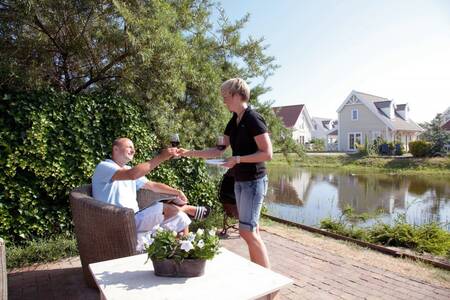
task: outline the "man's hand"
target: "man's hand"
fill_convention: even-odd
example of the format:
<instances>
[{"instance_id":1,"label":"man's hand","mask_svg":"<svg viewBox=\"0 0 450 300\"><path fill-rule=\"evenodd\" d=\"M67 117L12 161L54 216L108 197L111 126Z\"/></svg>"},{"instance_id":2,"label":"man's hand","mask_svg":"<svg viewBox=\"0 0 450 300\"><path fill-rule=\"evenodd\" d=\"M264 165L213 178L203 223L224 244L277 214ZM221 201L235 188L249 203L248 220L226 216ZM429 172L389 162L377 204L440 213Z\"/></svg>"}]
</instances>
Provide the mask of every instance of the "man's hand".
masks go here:
<instances>
[{"instance_id":1,"label":"man's hand","mask_svg":"<svg viewBox=\"0 0 450 300\"><path fill-rule=\"evenodd\" d=\"M161 159L162 160L167 160L175 156L179 156L178 153L178 149L174 147L170 147L172 148L167 148L162 150L159 155L159 156Z\"/></svg>"},{"instance_id":2,"label":"man's hand","mask_svg":"<svg viewBox=\"0 0 450 300\"><path fill-rule=\"evenodd\" d=\"M180 200L182 200L185 204L188 203L188 200L186 196L182 191L178 191L178 196Z\"/></svg>"},{"instance_id":3,"label":"man's hand","mask_svg":"<svg viewBox=\"0 0 450 300\"><path fill-rule=\"evenodd\" d=\"M178 148L177 151L178 156L186 157L190 157L192 152L191 150L186 149L182 148Z\"/></svg>"}]
</instances>

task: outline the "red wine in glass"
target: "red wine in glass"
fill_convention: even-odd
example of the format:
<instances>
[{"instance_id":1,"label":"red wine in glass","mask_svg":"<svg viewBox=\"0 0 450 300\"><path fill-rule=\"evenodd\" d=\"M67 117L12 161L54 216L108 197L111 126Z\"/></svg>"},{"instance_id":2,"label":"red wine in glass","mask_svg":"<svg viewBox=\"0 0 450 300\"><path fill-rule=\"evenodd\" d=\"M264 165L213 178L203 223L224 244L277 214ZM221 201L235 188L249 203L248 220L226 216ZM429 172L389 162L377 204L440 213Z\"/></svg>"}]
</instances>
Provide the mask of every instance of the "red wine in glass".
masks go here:
<instances>
[{"instance_id":1,"label":"red wine in glass","mask_svg":"<svg viewBox=\"0 0 450 300\"><path fill-rule=\"evenodd\" d=\"M171 137L170 142L172 147L178 147L180 145L180 141L179 136L178 134L173 134ZM180 157L174 157L174 159L178 159Z\"/></svg>"},{"instance_id":2,"label":"red wine in glass","mask_svg":"<svg viewBox=\"0 0 450 300\"><path fill-rule=\"evenodd\" d=\"M174 147L178 147L180 143L179 135L177 134L173 134L171 137L170 142L173 148Z\"/></svg>"},{"instance_id":3,"label":"red wine in glass","mask_svg":"<svg viewBox=\"0 0 450 300\"><path fill-rule=\"evenodd\" d=\"M216 148L221 151L225 150L226 146L225 144L223 135L221 135L217 137Z\"/></svg>"}]
</instances>

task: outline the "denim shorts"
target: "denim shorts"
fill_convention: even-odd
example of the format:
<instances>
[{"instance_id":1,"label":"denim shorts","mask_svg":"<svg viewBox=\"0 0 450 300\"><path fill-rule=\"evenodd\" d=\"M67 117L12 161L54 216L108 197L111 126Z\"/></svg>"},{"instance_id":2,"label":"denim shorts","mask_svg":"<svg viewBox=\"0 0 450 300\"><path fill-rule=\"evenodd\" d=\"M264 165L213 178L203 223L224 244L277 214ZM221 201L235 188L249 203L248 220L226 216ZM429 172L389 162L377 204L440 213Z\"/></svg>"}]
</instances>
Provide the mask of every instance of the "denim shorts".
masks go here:
<instances>
[{"instance_id":1,"label":"denim shorts","mask_svg":"<svg viewBox=\"0 0 450 300\"><path fill-rule=\"evenodd\" d=\"M267 192L268 182L267 175L262 178L250 181L236 181L234 187L236 199L237 208L239 213L239 229L250 231L255 231L258 225L261 210L263 201L265 196Z\"/></svg>"}]
</instances>

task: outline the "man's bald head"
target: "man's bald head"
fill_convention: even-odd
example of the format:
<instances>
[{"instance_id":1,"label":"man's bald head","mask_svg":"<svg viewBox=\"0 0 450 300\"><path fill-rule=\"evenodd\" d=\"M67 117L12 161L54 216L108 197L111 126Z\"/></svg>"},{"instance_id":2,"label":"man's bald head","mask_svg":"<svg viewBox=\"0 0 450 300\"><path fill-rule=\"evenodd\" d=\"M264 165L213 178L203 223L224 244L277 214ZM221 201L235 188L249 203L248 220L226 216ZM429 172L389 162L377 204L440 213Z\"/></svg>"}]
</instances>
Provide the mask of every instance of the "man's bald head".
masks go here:
<instances>
[{"instance_id":1,"label":"man's bald head","mask_svg":"<svg viewBox=\"0 0 450 300\"><path fill-rule=\"evenodd\" d=\"M129 139L125 137L122 137L115 139L112 145L112 159L118 163L120 165L125 164L129 162L133 159L135 152L134 146L132 141Z\"/></svg>"},{"instance_id":2,"label":"man's bald head","mask_svg":"<svg viewBox=\"0 0 450 300\"><path fill-rule=\"evenodd\" d=\"M116 139L115 139L112 145L112 146L114 150L114 146L119 146L125 144L123 143L131 142L131 140L125 137L120 137Z\"/></svg>"}]
</instances>

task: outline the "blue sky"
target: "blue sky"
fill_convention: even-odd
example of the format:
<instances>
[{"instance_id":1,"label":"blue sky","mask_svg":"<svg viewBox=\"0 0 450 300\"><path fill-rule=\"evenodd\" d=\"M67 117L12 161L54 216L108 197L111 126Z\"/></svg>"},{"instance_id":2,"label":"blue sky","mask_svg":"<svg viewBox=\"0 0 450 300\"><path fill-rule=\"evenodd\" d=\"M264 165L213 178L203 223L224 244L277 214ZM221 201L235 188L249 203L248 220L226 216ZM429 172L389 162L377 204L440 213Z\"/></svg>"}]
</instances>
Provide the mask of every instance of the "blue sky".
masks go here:
<instances>
[{"instance_id":1,"label":"blue sky","mask_svg":"<svg viewBox=\"0 0 450 300\"><path fill-rule=\"evenodd\" d=\"M337 118L336 111L351 91L355 90L392 99L398 104L407 102L411 110L411 116L416 122L429 121L438 113L450 106L450 0L424 0L420 1L408 0L375 1L363 0L309 0L246 0L222 0L221 3L230 19L235 20L250 12L250 21L242 32L244 39L250 35L256 37L264 37L266 44L270 45L266 53L275 57L276 63L281 66L265 84L273 89L263 96L261 100L274 100L274 106L298 104L305 104L311 116Z\"/></svg>"}]
</instances>

